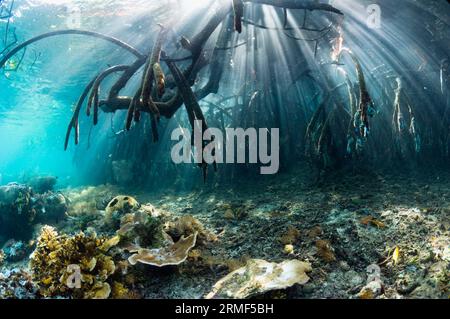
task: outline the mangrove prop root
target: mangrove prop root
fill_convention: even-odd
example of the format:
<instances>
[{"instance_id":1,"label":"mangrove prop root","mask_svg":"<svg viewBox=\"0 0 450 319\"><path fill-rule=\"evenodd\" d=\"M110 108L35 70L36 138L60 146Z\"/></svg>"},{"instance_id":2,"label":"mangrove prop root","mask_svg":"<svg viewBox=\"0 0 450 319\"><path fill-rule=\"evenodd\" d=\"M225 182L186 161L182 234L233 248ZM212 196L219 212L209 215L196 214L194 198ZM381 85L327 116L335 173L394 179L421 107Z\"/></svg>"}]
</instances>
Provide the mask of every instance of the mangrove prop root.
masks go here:
<instances>
[{"instance_id":1,"label":"mangrove prop root","mask_svg":"<svg viewBox=\"0 0 450 319\"><path fill-rule=\"evenodd\" d=\"M170 62L166 62L177 84L180 93L184 101L188 114L189 120L194 131L195 127L196 120L202 121L202 126L203 134L207 127L207 123L199 104L192 90L183 74L175 64ZM204 181L206 182L207 172L207 165L204 160L198 165L202 168ZM203 153L203 149L205 145L203 144L201 150L197 150Z\"/></svg>"},{"instance_id":2,"label":"mangrove prop root","mask_svg":"<svg viewBox=\"0 0 450 319\"><path fill-rule=\"evenodd\" d=\"M234 15L234 25L235 31L239 33L239 34L242 33L242 21L244 14L244 2L241 0L232 0L233 9Z\"/></svg>"},{"instance_id":3,"label":"mangrove prop root","mask_svg":"<svg viewBox=\"0 0 450 319\"><path fill-rule=\"evenodd\" d=\"M79 139L79 125L78 118L82 107L84 102L87 97L97 78L96 76L87 86L86 86L80 97L78 101L71 120L68 127L65 139L65 142L64 149L67 150L68 144L70 138L70 134L72 129L75 129L75 143L77 146Z\"/></svg>"},{"instance_id":4,"label":"mangrove prop root","mask_svg":"<svg viewBox=\"0 0 450 319\"><path fill-rule=\"evenodd\" d=\"M122 41L116 38L99 33L91 31L71 29L63 30L46 33L33 38L24 42L20 44L14 48L0 60L0 68L3 67L8 60L20 51L26 47L34 43L47 38L64 35L81 35L93 37L105 40L110 42L128 51L134 55L138 58L142 58L145 56L133 47Z\"/></svg>"},{"instance_id":5,"label":"mangrove prop root","mask_svg":"<svg viewBox=\"0 0 450 319\"><path fill-rule=\"evenodd\" d=\"M138 102L140 102L141 90L140 88L135 94L133 98L128 102L128 110L127 114L126 123L125 127L128 132L131 128L132 123L136 110ZM111 99L108 100L111 101Z\"/></svg>"},{"instance_id":6,"label":"mangrove prop root","mask_svg":"<svg viewBox=\"0 0 450 319\"><path fill-rule=\"evenodd\" d=\"M363 71L359 60L353 52L349 49L343 48L341 54L346 51L352 59L356 69L359 85L359 110L361 123L360 130L360 135L366 137L367 133L370 128L369 117L369 107L373 107L373 102L368 92Z\"/></svg>"},{"instance_id":7,"label":"mangrove prop root","mask_svg":"<svg viewBox=\"0 0 450 319\"><path fill-rule=\"evenodd\" d=\"M159 64L161 56L162 46L167 33L167 30L162 27L154 46L151 51L147 60L144 73L142 82L141 91L142 98L144 105L148 105L150 111L158 117L159 117L159 111L153 101L152 96L153 85L155 78L154 68L155 64Z\"/></svg>"},{"instance_id":8,"label":"mangrove prop root","mask_svg":"<svg viewBox=\"0 0 450 319\"><path fill-rule=\"evenodd\" d=\"M166 62L175 80L166 79L160 65L162 48L166 32L163 27L150 55L146 56L130 45L118 39L97 32L71 29L46 33L33 38L18 45L0 59L0 67L3 67L8 60L20 51L30 45L44 39L62 35L83 35L105 40L118 46L134 55L138 59L129 66L119 66L113 67L101 73L88 84L79 98L67 131L64 148L67 149L72 128L75 132L75 144L79 143L79 115L85 101L89 96L87 112L90 113L93 106L94 110L94 124L98 122L98 109L101 108L105 112L114 112L118 110L128 110L126 125L127 130L131 127L132 120L139 121L141 112L151 113L153 134L157 138L156 124L155 120L160 114L168 118L172 117L175 113L184 103L191 123L197 119L203 121L205 130L207 126L197 99L202 99L212 92L217 92L221 75L223 70L217 68L221 59L218 50L226 50L230 48L217 48L212 61L203 58L204 47L216 29L230 13L234 12L236 32L242 31L244 3L269 5L287 9L319 10L341 14L341 12L330 5L308 0L235 0L220 2L220 7L215 11L201 31L189 40L182 41L183 47L189 50L191 54L186 60L191 60L190 65L182 72L175 64L175 60ZM220 76L213 76L205 87L199 91L197 96L193 93L191 88L201 70L211 62L211 66ZM141 86L132 98L119 96L120 91L125 88L132 78L144 64L145 65L144 76ZM108 98L102 102L99 97L99 91L102 81L110 74L121 70L123 73L110 89ZM176 93L167 96L164 92L165 86L177 87ZM206 166L203 162L204 175L206 179ZM153 90L157 93L153 102Z\"/></svg>"},{"instance_id":9,"label":"mangrove prop root","mask_svg":"<svg viewBox=\"0 0 450 319\"><path fill-rule=\"evenodd\" d=\"M99 91L101 83L105 80L105 78L112 74L116 72L126 71L129 67L130 66L124 65L118 65L107 69L98 76L95 81L92 88L91 93L88 100L87 113L88 117L90 115L90 111L92 107L93 104L94 106L94 125L97 125L98 121L99 98Z\"/></svg>"},{"instance_id":10,"label":"mangrove prop root","mask_svg":"<svg viewBox=\"0 0 450 319\"><path fill-rule=\"evenodd\" d=\"M244 2L248 2L256 4L262 4L269 5L286 9L300 9L313 11L315 10L332 12L343 16L343 12L329 4L319 3L318 1L308 0L247 0Z\"/></svg>"},{"instance_id":11,"label":"mangrove prop root","mask_svg":"<svg viewBox=\"0 0 450 319\"><path fill-rule=\"evenodd\" d=\"M122 89L126 86L129 81L138 70L144 65L146 61L146 57L145 57L135 61L122 75L117 81L111 88L108 98L108 99L112 99L117 97Z\"/></svg>"},{"instance_id":12,"label":"mangrove prop root","mask_svg":"<svg viewBox=\"0 0 450 319\"><path fill-rule=\"evenodd\" d=\"M153 100L152 95L154 81L157 83L157 91L158 96L162 96L164 92L165 81L163 72L159 64L161 57L162 46L167 34L167 30L161 25L161 30L147 60L143 76L141 88L140 90L143 103L150 111L153 141L157 142L159 138L157 127L157 120L159 120L160 114L159 110Z\"/></svg>"}]
</instances>

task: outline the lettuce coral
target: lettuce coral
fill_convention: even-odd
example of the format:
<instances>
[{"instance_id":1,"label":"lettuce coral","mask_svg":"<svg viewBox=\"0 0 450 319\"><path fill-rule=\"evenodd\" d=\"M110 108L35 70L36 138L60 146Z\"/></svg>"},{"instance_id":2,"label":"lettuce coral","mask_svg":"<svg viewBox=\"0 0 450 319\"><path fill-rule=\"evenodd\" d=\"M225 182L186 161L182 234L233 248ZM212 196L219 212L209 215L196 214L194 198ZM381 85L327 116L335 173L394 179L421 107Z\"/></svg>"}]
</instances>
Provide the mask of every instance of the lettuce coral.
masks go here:
<instances>
[{"instance_id":1,"label":"lettuce coral","mask_svg":"<svg viewBox=\"0 0 450 319\"><path fill-rule=\"evenodd\" d=\"M211 291L206 297L206 299L219 298L229 298L240 299L249 298L254 296L263 294L270 291L288 288L296 284L305 285L310 279L306 273L312 271L311 264L297 260L287 260L277 264L258 259L252 259L247 262L247 265L232 272L216 283Z\"/></svg>"},{"instance_id":2,"label":"lettuce coral","mask_svg":"<svg viewBox=\"0 0 450 319\"><path fill-rule=\"evenodd\" d=\"M195 246L197 238L198 233L197 232L186 238L182 237L178 242L155 249L138 249L136 254L133 254L128 260L131 265L135 265L139 262L145 264L154 266L161 267L172 265L178 265L182 263L186 260L191 249Z\"/></svg>"}]
</instances>

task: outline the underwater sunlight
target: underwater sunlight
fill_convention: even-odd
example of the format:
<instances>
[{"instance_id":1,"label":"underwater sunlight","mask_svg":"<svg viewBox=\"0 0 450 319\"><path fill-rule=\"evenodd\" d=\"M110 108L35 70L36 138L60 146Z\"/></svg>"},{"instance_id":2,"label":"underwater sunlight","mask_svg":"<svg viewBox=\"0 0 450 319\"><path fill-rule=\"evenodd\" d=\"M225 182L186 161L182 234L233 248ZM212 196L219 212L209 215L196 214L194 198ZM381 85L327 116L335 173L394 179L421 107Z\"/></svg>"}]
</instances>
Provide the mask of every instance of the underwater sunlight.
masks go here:
<instances>
[{"instance_id":1,"label":"underwater sunlight","mask_svg":"<svg viewBox=\"0 0 450 319\"><path fill-rule=\"evenodd\" d=\"M281 314L270 300L321 299L449 299L450 289L450 3L441 0L0 0L0 299L251 299L252 305L223 307L227 314ZM216 309L177 303L174 313L210 316Z\"/></svg>"}]
</instances>

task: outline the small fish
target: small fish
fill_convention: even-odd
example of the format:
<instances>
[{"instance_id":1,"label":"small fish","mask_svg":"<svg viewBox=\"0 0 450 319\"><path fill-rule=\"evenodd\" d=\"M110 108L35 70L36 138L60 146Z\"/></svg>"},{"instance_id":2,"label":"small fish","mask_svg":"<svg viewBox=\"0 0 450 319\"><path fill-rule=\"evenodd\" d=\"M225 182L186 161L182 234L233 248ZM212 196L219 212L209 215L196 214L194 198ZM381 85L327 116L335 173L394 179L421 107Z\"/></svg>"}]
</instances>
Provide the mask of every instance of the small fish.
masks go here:
<instances>
[{"instance_id":1,"label":"small fish","mask_svg":"<svg viewBox=\"0 0 450 319\"><path fill-rule=\"evenodd\" d=\"M394 251L392 257L392 258L394 265L397 265L399 260L400 254L400 250L398 246L397 246Z\"/></svg>"}]
</instances>

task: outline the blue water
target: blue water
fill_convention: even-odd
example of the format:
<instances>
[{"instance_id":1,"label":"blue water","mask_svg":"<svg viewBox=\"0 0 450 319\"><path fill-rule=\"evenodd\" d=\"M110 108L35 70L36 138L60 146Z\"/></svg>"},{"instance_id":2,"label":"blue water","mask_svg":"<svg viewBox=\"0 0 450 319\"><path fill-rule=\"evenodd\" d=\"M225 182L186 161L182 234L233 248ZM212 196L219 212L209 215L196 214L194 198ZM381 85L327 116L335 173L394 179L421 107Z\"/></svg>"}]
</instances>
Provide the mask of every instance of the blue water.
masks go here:
<instances>
[{"instance_id":1,"label":"blue water","mask_svg":"<svg viewBox=\"0 0 450 319\"><path fill-rule=\"evenodd\" d=\"M18 70L0 72L0 185L32 175L57 175L60 186L101 183L107 181L108 172L102 169L109 160L117 142L125 137L116 134L123 129L125 113L101 114L100 124L95 127L82 111L79 146L74 146L72 137L67 151L63 150L64 138L74 105L87 83L102 70L112 65L133 63L134 56L104 41L75 35L45 39L28 47ZM448 54L449 14L439 10L440 5L432 5L431 9L417 2L411 1L401 10L397 10L399 5L384 1L381 28L373 30L365 26L367 1L346 0L342 1L329 1L345 12L345 43L360 59L366 74L369 90L378 108L378 121L374 120L374 134L382 133L392 116L390 109L392 102L383 97L383 89L387 90L392 99L396 77L401 76L412 84L408 90L410 100L422 105L416 105L419 120L430 115L431 122L441 118L448 105L448 73L444 73L444 80L439 82L439 65ZM155 24L171 16L171 11L158 1L97 1L15 0L4 0L0 3L5 10L13 4L12 17L0 19L0 49L12 43L15 34L18 43L42 33L69 28L73 22L70 18L74 7L82 12L80 28L100 32L120 38L144 52L152 46ZM262 53L254 62L255 67L246 70L258 76L275 64L275 75L280 87L288 86L295 73L291 68L298 62L298 53L289 51L292 41L276 32L259 30L247 39L241 35L234 43L260 38L257 50L277 57L269 62ZM308 119L317 107L314 97L318 89L310 84L294 85L278 94L288 99L280 103L280 123L291 129L290 145L301 150L289 157L290 164L303 156L303 135L307 124L304 119L297 119L303 112ZM222 84L219 97L238 91L245 81L246 52L258 52L239 47L231 55ZM178 1L176 6L183 14L184 28L176 30L177 36L196 34L209 16L203 13L213 1ZM328 65L330 44L323 41L315 53L313 44L298 41L299 51L305 56L309 64ZM344 71L330 67L327 76L336 86L342 83L342 74L348 74L353 82L356 76L354 69L348 59ZM167 141L170 131L161 130L163 143L152 147L152 160L168 161ZM423 152L430 152L437 139L433 132L427 135L431 123L421 122ZM370 141L378 154L375 162L381 163L390 149L383 149L385 135ZM260 21L272 27L283 23L267 6L262 8L265 18ZM134 79L121 94L132 96L139 79ZM162 121L161 127L177 127L178 121ZM20 53L8 62L14 67L20 61ZM135 146L134 159L139 160L139 147L134 139ZM425 10L423 23L417 19L419 10ZM112 76L104 85L111 85L118 76ZM197 82L204 83L206 75L202 74ZM302 21L299 13L290 20ZM141 141L151 138L145 135ZM295 108L302 103L303 108ZM439 94L441 84L443 93Z\"/></svg>"},{"instance_id":2,"label":"blue water","mask_svg":"<svg viewBox=\"0 0 450 319\"><path fill-rule=\"evenodd\" d=\"M97 74L97 70L115 62L129 62L131 57L104 42L78 36L54 38L42 41L28 48L19 70L12 72L2 72L0 79L0 139L1 143L0 160L0 184L18 180L24 175L49 174L58 176L60 184L75 184L95 181L95 173L91 175L91 165L83 164L95 160L101 165L102 159L97 158L95 140L88 153L86 145L81 145L77 150L72 144L68 151L64 152L63 147L66 128L70 120L73 107L85 85ZM14 28L19 42L42 33L67 28L67 13L64 5L71 2L45 1L29 1L17 0L14 5L14 16L10 21L10 30ZM107 33L114 27L114 16L95 19L96 14L101 17L104 9L112 7L106 3L97 3L99 9L90 6L85 28ZM90 128L88 123L84 123L80 138L85 142ZM0 29L3 35L6 28L7 20L0 20ZM73 157L76 153L83 158L76 162ZM116 35L124 34L128 30L119 30ZM9 5L12 1L3 1L3 5ZM102 126L95 129L102 132ZM12 41L11 33L7 42ZM98 133L94 132L100 140Z\"/></svg>"}]
</instances>

